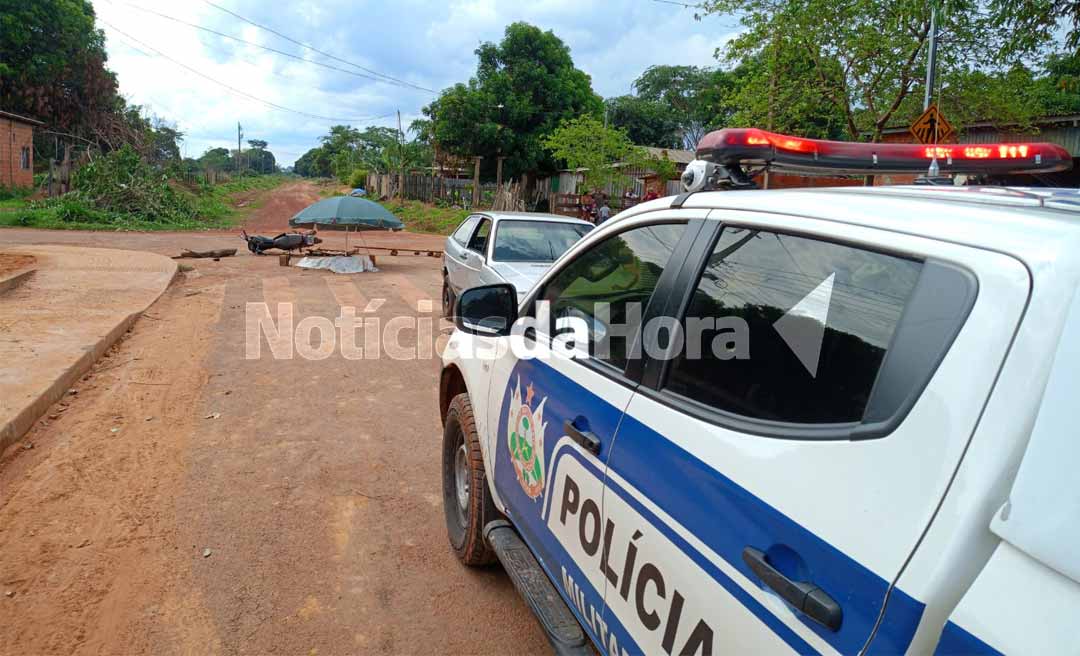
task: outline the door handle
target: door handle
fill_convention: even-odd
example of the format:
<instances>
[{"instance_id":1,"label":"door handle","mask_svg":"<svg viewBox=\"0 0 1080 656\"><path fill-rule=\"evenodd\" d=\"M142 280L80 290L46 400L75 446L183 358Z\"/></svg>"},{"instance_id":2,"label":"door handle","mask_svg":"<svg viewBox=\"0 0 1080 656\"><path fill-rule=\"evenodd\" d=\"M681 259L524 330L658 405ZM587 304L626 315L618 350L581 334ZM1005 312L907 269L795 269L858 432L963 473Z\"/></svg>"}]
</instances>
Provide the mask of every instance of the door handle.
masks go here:
<instances>
[{"instance_id":1,"label":"door handle","mask_svg":"<svg viewBox=\"0 0 1080 656\"><path fill-rule=\"evenodd\" d=\"M586 427L584 430L578 428L575 424L577 418L573 421L567 419L564 423L564 430L567 435L576 442L587 450L595 455L599 454L601 446L600 439ZM587 427L587 419L585 423Z\"/></svg>"},{"instance_id":2,"label":"door handle","mask_svg":"<svg viewBox=\"0 0 1080 656\"><path fill-rule=\"evenodd\" d=\"M768 563L765 553L760 550L747 546L742 553L743 560L760 579L783 599L815 621L834 631L839 630L842 622L842 610L839 604L820 588L811 582L797 582L790 579Z\"/></svg>"}]
</instances>

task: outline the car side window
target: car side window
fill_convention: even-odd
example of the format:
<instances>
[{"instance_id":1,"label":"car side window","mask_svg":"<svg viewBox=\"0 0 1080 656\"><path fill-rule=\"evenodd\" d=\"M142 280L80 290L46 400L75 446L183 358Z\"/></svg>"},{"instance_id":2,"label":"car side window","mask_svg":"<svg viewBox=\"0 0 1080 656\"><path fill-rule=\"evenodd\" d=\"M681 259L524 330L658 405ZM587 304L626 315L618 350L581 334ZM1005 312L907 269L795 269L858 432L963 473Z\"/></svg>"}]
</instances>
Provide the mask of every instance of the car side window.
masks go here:
<instances>
[{"instance_id":1,"label":"car side window","mask_svg":"<svg viewBox=\"0 0 1080 656\"><path fill-rule=\"evenodd\" d=\"M481 218L479 226L476 230L469 242L467 248L481 254L485 253L488 237L490 235L492 223L490 219L486 218Z\"/></svg>"},{"instance_id":2,"label":"car side window","mask_svg":"<svg viewBox=\"0 0 1080 656\"><path fill-rule=\"evenodd\" d=\"M462 246L466 246L473 231L480 217L476 216L470 216L456 229L452 235L452 238Z\"/></svg>"},{"instance_id":3,"label":"car side window","mask_svg":"<svg viewBox=\"0 0 1080 656\"><path fill-rule=\"evenodd\" d=\"M606 363L620 370L624 369L631 355L630 351L646 308L660 277L685 229L685 224L658 224L631 229L608 238L579 255L549 281L538 299L548 301L552 321L551 334L563 332L559 320L570 318L582 320L588 328L589 339L588 350L593 359Z\"/></svg>"},{"instance_id":4,"label":"car side window","mask_svg":"<svg viewBox=\"0 0 1080 656\"><path fill-rule=\"evenodd\" d=\"M923 262L815 239L746 228L725 227L698 281L684 321L685 344L670 365L665 390L720 411L753 419L802 424L834 424L861 421L894 334L923 267Z\"/></svg>"}]
</instances>

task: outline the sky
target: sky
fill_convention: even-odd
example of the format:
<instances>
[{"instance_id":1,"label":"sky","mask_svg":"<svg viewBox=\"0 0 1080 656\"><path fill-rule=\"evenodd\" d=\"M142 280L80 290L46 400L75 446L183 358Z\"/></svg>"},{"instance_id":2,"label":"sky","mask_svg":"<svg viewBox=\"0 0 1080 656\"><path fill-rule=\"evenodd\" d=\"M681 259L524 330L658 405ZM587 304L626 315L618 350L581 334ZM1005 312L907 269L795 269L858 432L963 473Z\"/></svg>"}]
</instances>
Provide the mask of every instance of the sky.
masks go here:
<instances>
[{"instance_id":1,"label":"sky","mask_svg":"<svg viewBox=\"0 0 1080 656\"><path fill-rule=\"evenodd\" d=\"M697 22L692 8L657 0L399 0L387 1L329 0L268 3L260 0L93 0L99 26L107 35L108 67L117 74L122 95L184 132L183 155L196 158L211 147L236 147L238 121L243 127L244 139L264 139L283 167L292 164L335 124L397 126L397 110L405 127L421 114L421 108L437 96L431 92L377 80L352 64L435 91L469 79L476 70L475 48L484 41L499 42L507 25L520 20L554 32L569 46L576 66L591 76L594 90L605 98L630 93L633 80L651 64L717 65L713 52L737 32L737 20L728 16L709 16ZM342 70L294 59L183 24L196 25ZM315 53L214 7L211 3L330 55Z\"/></svg>"}]
</instances>

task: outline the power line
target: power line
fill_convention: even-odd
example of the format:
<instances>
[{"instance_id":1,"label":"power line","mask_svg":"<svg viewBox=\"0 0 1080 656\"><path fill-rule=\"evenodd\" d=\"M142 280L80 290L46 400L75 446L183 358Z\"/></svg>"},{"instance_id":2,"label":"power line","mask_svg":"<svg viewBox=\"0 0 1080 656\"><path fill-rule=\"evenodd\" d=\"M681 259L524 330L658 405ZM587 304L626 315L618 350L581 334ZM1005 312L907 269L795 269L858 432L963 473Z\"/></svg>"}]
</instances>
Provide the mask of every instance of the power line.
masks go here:
<instances>
[{"instance_id":1,"label":"power line","mask_svg":"<svg viewBox=\"0 0 1080 656\"><path fill-rule=\"evenodd\" d=\"M652 0L655 2L679 6L686 8L694 8L698 9L703 8L701 4L690 4L673 0Z\"/></svg>"},{"instance_id":2,"label":"power line","mask_svg":"<svg viewBox=\"0 0 1080 656\"><path fill-rule=\"evenodd\" d=\"M260 98L235 88L225 83L215 79L188 65L177 60L123 31L99 17L99 21L114 31L153 53L203 78L239 95L263 104L272 108L311 118L335 122L358 123L377 119L381 117L347 118L321 116L283 106Z\"/></svg>"},{"instance_id":3,"label":"power line","mask_svg":"<svg viewBox=\"0 0 1080 656\"><path fill-rule=\"evenodd\" d=\"M249 24L259 28L311 51L342 63L347 64L376 76L431 93L437 93L435 90L420 86L398 78L384 74L318 49L303 42L297 40L273 29L244 17L209 0L203 0L204 3Z\"/></svg>"},{"instance_id":4,"label":"power line","mask_svg":"<svg viewBox=\"0 0 1080 656\"><path fill-rule=\"evenodd\" d=\"M386 79L346 69L303 57L241 38L190 22L130 3L124 3L129 7L158 16L158 17L244 44L252 46L300 61L369 80L399 86L407 86L426 91L430 90L405 82L401 82L392 78Z\"/></svg>"}]
</instances>

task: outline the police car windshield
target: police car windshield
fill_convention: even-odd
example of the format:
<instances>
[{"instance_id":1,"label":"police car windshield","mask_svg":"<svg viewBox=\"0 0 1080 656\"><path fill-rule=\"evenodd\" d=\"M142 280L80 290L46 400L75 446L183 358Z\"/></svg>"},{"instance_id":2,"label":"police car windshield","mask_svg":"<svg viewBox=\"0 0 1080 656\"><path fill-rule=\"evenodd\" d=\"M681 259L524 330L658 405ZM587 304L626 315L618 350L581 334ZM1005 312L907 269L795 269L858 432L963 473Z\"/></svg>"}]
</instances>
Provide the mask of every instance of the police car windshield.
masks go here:
<instances>
[{"instance_id":1,"label":"police car windshield","mask_svg":"<svg viewBox=\"0 0 1080 656\"><path fill-rule=\"evenodd\" d=\"M548 222L525 220L504 220L498 224L493 255L494 261L511 262L553 262L591 229L589 225L570 223Z\"/></svg>"}]
</instances>

